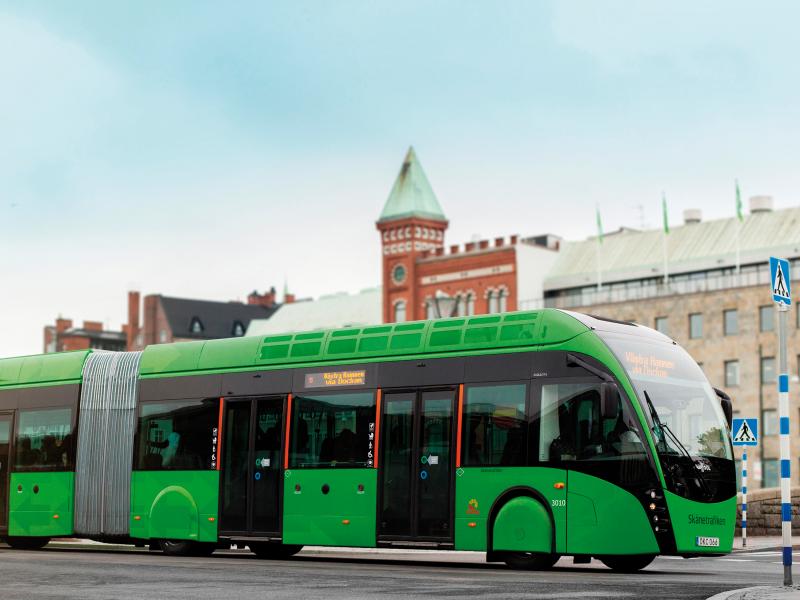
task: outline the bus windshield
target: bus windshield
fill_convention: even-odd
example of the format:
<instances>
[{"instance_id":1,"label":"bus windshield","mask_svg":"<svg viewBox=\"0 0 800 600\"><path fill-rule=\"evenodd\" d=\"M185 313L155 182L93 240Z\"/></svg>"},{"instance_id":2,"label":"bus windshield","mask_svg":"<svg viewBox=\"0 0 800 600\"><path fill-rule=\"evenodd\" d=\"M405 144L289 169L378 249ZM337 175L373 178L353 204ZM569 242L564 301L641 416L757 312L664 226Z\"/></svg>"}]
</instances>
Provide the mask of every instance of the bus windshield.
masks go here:
<instances>
[{"instance_id":1,"label":"bus windshield","mask_svg":"<svg viewBox=\"0 0 800 600\"><path fill-rule=\"evenodd\" d=\"M652 429L661 462L673 482L674 491L686 496L709 500L727 494L728 485L718 485L728 481L733 470L733 461L728 429L722 409L714 391L700 368L684 349L677 345L639 338L631 335L598 332L623 365L639 397L640 403Z\"/></svg>"}]
</instances>

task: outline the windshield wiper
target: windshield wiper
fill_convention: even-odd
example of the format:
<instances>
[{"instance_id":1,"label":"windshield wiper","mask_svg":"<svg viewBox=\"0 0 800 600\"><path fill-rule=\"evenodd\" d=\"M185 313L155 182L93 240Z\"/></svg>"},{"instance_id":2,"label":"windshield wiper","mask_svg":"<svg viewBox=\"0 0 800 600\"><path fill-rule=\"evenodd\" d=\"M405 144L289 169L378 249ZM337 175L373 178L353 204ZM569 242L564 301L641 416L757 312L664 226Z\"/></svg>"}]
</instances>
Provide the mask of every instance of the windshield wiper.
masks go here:
<instances>
[{"instance_id":1,"label":"windshield wiper","mask_svg":"<svg viewBox=\"0 0 800 600\"><path fill-rule=\"evenodd\" d=\"M667 448L667 443L662 432L666 432L689 461L697 475L697 479L706 497L710 496L710 489L704 475L693 459L691 454L675 433L674 433L669 426L662 422L657 412L647 391L644 389L644 395L655 426L658 428L660 437L666 452Z\"/></svg>"}]
</instances>

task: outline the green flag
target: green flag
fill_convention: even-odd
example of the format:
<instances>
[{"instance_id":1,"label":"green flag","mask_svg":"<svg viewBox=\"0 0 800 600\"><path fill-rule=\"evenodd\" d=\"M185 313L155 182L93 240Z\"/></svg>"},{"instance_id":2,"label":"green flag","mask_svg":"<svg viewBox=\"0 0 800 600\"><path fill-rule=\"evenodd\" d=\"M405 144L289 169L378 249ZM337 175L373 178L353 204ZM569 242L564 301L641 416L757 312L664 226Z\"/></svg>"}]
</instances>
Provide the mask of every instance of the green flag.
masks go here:
<instances>
[{"instance_id":1,"label":"green flag","mask_svg":"<svg viewBox=\"0 0 800 600\"><path fill-rule=\"evenodd\" d=\"M599 209L599 205L596 209L596 216L598 235L598 243L603 243L603 229Z\"/></svg>"},{"instance_id":2,"label":"green flag","mask_svg":"<svg viewBox=\"0 0 800 600\"><path fill-rule=\"evenodd\" d=\"M662 192L662 201L663 223L663 227L665 234L669 234L670 230L669 231L669 226L667 206L665 195Z\"/></svg>"},{"instance_id":3,"label":"green flag","mask_svg":"<svg viewBox=\"0 0 800 600\"><path fill-rule=\"evenodd\" d=\"M740 191L738 183L738 179L736 182L736 211L737 217L741 223L744 219L743 210Z\"/></svg>"}]
</instances>

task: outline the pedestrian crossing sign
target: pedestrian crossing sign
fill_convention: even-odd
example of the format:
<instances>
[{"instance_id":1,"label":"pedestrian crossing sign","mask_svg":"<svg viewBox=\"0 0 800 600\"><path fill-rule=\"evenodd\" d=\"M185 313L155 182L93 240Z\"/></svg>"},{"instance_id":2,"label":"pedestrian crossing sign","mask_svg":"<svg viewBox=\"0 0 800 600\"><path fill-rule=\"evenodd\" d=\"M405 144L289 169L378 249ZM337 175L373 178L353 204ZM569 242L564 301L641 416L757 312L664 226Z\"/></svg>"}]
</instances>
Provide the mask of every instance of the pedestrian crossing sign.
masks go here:
<instances>
[{"instance_id":1,"label":"pedestrian crossing sign","mask_svg":"<svg viewBox=\"0 0 800 600\"><path fill-rule=\"evenodd\" d=\"M782 303L788 306L791 305L790 282L790 269L788 260L770 257L771 288L774 302L778 303Z\"/></svg>"},{"instance_id":2,"label":"pedestrian crossing sign","mask_svg":"<svg viewBox=\"0 0 800 600\"><path fill-rule=\"evenodd\" d=\"M733 441L733 446L756 446L758 442L758 418L735 418L732 423Z\"/></svg>"}]
</instances>

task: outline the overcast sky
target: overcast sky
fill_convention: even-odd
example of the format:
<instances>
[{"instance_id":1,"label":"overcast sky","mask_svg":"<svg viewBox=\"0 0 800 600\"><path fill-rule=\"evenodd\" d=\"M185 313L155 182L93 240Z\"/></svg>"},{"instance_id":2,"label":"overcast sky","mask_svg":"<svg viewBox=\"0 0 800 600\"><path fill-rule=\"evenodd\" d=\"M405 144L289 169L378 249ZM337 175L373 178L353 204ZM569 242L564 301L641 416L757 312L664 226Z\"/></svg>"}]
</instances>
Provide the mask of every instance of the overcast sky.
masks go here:
<instances>
[{"instance_id":1,"label":"overcast sky","mask_svg":"<svg viewBox=\"0 0 800 600\"><path fill-rule=\"evenodd\" d=\"M409 144L413 144L451 225L445 243L502 235L553 232L574 240L595 233L594 207L599 204L607 232L619 226L660 225L660 196L666 191L672 223L679 223L683 208L702 207L706 219L733 215L735 178L739 178L744 195L773 194L777 208L797 204L800 136L799 5L795 2L543 2L339 2L0 2L0 251L4 257L0 301L0 356L41 352L43 326L59 316L102 321L116 329L126 320L126 290L219 300L244 299L251 289L288 285L300 297L363 289L380 283L379 239L374 225Z\"/></svg>"}]
</instances>

